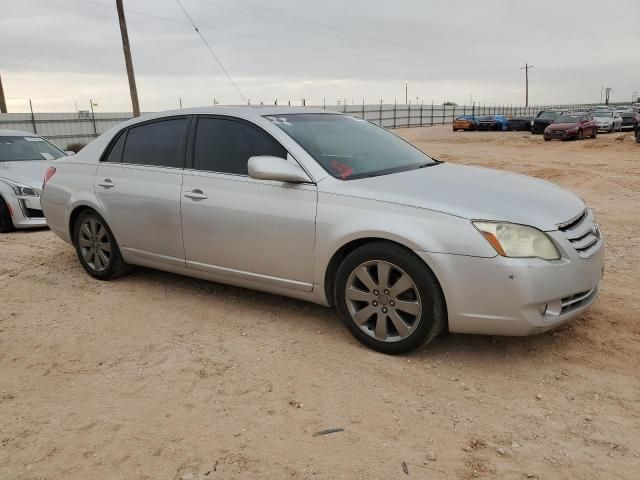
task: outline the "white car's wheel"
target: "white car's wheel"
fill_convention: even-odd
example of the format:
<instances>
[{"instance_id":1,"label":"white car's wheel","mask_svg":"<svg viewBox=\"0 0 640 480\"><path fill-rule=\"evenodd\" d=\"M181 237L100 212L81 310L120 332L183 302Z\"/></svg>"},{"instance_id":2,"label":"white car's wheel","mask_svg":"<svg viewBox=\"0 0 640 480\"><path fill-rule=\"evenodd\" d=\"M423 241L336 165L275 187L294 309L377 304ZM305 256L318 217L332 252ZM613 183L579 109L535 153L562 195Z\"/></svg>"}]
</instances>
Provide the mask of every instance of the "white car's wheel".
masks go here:
<instances>
[{"instance_id":1,"label":"white car's wheel","mask_svg":"<svg viewBox=\"0 0 640 480\"><path fill-rule=\"evenodd\" d=\"M6 204L3 198L0 195L0 233L8 233L14 230L14 226L11 217L8 206Z\"/></svg>"}]
</instances>

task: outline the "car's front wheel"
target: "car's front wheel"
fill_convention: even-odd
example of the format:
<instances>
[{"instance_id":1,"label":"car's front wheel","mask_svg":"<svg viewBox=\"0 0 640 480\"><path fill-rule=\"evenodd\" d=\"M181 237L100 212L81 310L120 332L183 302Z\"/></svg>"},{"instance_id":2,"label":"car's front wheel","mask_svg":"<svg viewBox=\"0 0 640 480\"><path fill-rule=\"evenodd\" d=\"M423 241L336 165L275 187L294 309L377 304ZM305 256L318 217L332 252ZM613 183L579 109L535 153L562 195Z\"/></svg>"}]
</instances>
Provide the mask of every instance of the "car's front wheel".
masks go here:
<instances>
[{"instance_id":1,"label":"car's front wheel","mask_svg":"<svg viewBox=\"0 0 640 480\"><path fill-rule=\"evenodd\" d=\"M113 234L104 219L94 211L87 210L79 214L74 227L74 243L79 260L86 271L95 278L102 280L109 280L125 274L130 270L130 266L125 263Z\"/></svg>"},{"instance_id":2,"label":"car's front wheel","mask_svg":"<svg viewBox=\"0 0 640 480\"><path fill-rule=\"evenodd\" d=\"M10 213L9 208L2 197L0 195L0 233L8 233L14 231L14 226L11 217Z\"/></svg>"},{"instance_id":3,"label":"car's front wheel","mask_svg":"<svg viewBox=\"0 0 640 480\"><path fill-rule=\"evenodd\" d=\"M335 290L338 309L348 329L361 342L372 349L389 354L405 353L427 344L442 331L446 323L446 308L443 294L435 275L414 253L398 245L385 242L375 242L361 247L349 254L338 269Z\"/></svg>"}]
</instances>

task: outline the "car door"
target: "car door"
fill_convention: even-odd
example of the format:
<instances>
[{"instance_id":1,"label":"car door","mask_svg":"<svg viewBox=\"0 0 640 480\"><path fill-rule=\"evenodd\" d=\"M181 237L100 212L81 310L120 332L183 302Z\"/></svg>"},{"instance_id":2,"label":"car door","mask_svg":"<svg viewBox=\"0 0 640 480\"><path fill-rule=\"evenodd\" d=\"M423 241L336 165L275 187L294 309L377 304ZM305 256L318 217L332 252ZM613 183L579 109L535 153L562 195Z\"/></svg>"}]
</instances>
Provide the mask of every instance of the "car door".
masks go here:
<instances>
[{"instance_id":1,"label":"car door","mask_svg":"<svg viewBox=\"0 0 640 480\"><path fill-rule=\"evenodd\" d=\"M137 256L153 262L176 264L184 267L185 263L182 238L180 208L182 176L189 119L185 116L166 118L138 124L122 131L114 140L98 167L94 181L94 190L106 216L107 221L114 232L124 253Z\"/></svg>"},{"instance_id":2,"label":"car door","mask_svg":"<svg viewBox=\"0 0 640 480\"><path fill-rule=\"evenodd\" d=\"M264 130L248 122L230 117L200 116L195 122L182 189L182 225L187 268L201 270L216 274L260 283L306 291L312 290L317 194L316 186L312 182L296 184L250 178L246 170L249 157L257 155L273 155L295 161L282 146Z\"/></svg>"}]
</instances>

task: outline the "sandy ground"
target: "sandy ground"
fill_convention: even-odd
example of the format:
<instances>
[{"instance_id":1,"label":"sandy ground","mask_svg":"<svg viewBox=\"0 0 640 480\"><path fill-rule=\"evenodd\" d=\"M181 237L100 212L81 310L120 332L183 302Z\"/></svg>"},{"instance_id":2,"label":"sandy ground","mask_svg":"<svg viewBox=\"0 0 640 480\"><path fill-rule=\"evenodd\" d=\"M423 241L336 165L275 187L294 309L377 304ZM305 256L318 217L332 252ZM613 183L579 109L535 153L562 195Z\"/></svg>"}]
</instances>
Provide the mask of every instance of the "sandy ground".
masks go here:
<instances>
[{"instance_id":1,"label":"sandy ground","mask_svg":"<svg viewBox=\"0 0 640 480\"><path fill-rule=\"evenodd\" d=\"M0 479L8 479L459 479L482 478L519 479L640 479L640 262L640 146L615 134L577 142L548 144L525 133L454 133L447 127L400 130L400 134L442 160L512 170L547 179L578 192L595 209L607 241L607 267L600 300L581 318L555 332L527 338L444 335L422 353L392 358L364 349L352 339L331 310L297 301L143 269L111 283L97 282L84 273L72 249L47 230L0 236ZM314 432L333 427L345 428L343 432L313 437Z\"/></svg>"}]
</instances>

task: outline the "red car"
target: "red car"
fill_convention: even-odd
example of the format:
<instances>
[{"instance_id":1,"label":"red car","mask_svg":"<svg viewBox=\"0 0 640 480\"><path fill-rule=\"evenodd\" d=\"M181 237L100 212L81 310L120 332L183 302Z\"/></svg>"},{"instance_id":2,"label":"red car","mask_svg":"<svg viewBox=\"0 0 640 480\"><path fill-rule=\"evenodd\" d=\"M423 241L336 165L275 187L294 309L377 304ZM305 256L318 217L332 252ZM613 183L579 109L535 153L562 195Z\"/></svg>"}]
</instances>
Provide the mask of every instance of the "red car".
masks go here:
<instances>
[{"instance_id":1,"label":"red car","mask_svg":"<svg viewBox=\"0 0 640 480\"><path fill-rule=\"evenodd\" d=\"M544 129L544 140L549 141L553 139L567 140L572 139L580 140L586 137L596 138L597 134L597 123L590 114L583 113L562 114L548 126Z\"/></svg>"}]
</instances>

